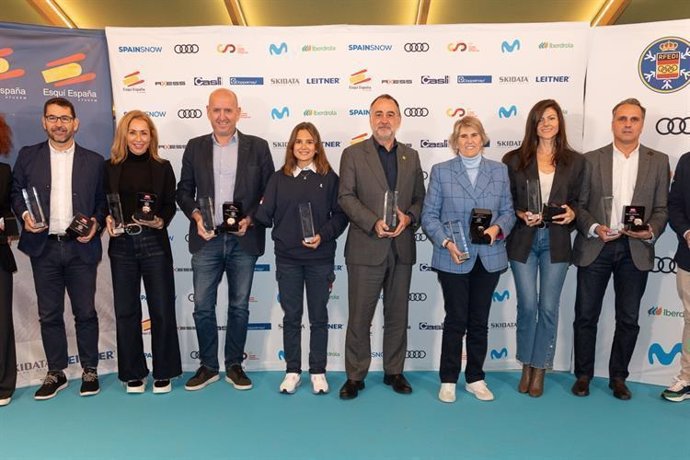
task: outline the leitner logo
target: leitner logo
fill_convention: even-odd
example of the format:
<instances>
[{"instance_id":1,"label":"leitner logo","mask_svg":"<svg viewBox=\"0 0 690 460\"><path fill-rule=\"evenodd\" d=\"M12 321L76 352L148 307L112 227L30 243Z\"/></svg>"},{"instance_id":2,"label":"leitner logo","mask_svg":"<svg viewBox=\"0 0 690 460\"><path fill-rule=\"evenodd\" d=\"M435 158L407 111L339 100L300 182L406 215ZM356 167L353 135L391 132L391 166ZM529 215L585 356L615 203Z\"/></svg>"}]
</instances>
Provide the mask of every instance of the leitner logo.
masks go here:
<instances>
[{"instance_id":1,"label":"leitner logo","mask_svg":"<svg viewBox=\"0 0 690 460\"><path fill-rule=\"evenodd\" d=\"M676 355L681 353L682 349L682 344L680 343L675 344L668 354L659 343L653 343L650 347L648 351L648 361L650 365L654 365L654 357L656 357L659 364L666 366L670 365L674 360Z\"/></svg>"},{"instance_id":2,"label":"leitner logo","mask_svg":"<svg viewBox=\"0 0 690 460\"><path fill-rule=\"evenodd\" d=\"M182 119L186 119L201 118L203 114L202 110L198 109L179 109L177 113L178 118Z\"/></svg>"},{"instance_id":3,"label":"leitner logo","mask_svg":"<svg viewBox=\"0 0 690 460\"><path fill-rule=\"evenodd\" d=\"M199 52L199 46L196 44L176 44L173 49L176 54L195 54Z\"/></svg>"},{"instance_id":4,"label":"leitner logo","mask_svg":"<svg viewBox=\"0 0 690 460\"><path fill-rule=\"evenodd\" d=\"M514 39L511 44L507 41L503 41L501 45L501 49L502 53L512 53L516 51L520 51L521 43L519 39Z\"/></svg>"},{"instance_id":5,"label":"leitner logo","mask_svg":"<svg viewBox=\"0 0 690 460\"><path fill-rule=\"evenodd\" d=\"M495 360L506 359L508 355L508 349L505 347L499 350L493 349L492 349L490 353L491 360Z\"/></svg>"},{"instance_id":6,"label":"leitner logo","mask_svg":"<svg viewBox=\"0 0 690 460\"><path fill-rule=\"evenodd\" d=\"M568 83L570 77L562 75L545 75L541 76L535 76L535 82L540 83Z\"/></svg>"},{"instance_id":7,"label":"leitner logo","mask_svg":"<svg viewBox=\"0 0 690 460\"><path fill-rule=\"evenodd\" d=\"M502 302L506 300L510 299L510 294L508 290L504 290L503 292L494 291L492 298L494 302Z\"/></svg>"},{"instance_id":8,"label":"leitner logo","mask_svg":"<svg viewBox=\"0 0 690 460\"><path fill-rule=\"evenodd\" d=\"M682 117L674 117L672 118L662 118L658 120L655 126L657 132L662 135L671 135L690 134L690 117L680 118Z\"/></svg>"},{"instance_id":9,"label":"leitner logo","mask_svg":"<svg viewBox=\"0 0 690 460\"><path fill-rule=\"evenodd\" d=\"M284 107L280 108L273 108L271 112L271 118L275 120L278 119L289 118L290 116L290 111L288 107Z\"/></svg>"},{"instance_id":10,"label":"leitner logo","mask_svg":"<svg viewBox=\"0 0 690 460\"><path fill-rule=\"evenodd\" d=\"M498 110L498 114L499 118L509 118L512 116L517 116L517 108L515 105L511 105L511 106L507 108L505 107L500 107Z\"/></svg>"},{"instance_id":11,"label":"leitner logo","mask_svg":"<svg viewBox=\"0 0 690 460\"><path fill-rule=\"evenodd\" d=\"M229 77L229 85L264 85L264 77Z\"/></svg>"},{"instance_id":12,"label":"leitner logo","mask_svg":"<svg viewBox=\"0 0 690 460\"><path fill-rule=\"evenodd\" d=\"M281 55L284 51L287 55L288 49L288 45L284 42L282 42L278 45L274 44L270 44L269 47L269 54L272 55Z\"/></svg>"}]
</instances>

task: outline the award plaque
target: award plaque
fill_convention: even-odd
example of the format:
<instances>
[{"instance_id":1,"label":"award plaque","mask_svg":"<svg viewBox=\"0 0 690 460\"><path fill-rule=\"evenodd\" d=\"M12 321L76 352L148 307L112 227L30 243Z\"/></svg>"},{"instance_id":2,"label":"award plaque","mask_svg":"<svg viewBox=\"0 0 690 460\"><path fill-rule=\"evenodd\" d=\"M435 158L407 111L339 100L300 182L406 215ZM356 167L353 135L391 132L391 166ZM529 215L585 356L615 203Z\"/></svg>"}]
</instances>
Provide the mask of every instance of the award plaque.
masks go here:
<instances>
[{"instance_id":1,"label":"award plaque","mask_svg":"<svg viewBox=\"0 0 690 460\"><path fill-rule=\"evenodd\" d=\"M643 231L648 229L648 227L644 222L645 206L636 206L632 205L630 206L624 206L624 224L626 229L635 232Z\"/></svg>"},{"instance_id":2,"label":"award plaque","mask_svg":"<svg viewBox=\"0 0 690 460\"><path fill-rule=\"evenodd\" d=\"M491 237L483 232L491 225L492 213L489 209L475 208L472 209L470 225L470 232L471 242L474 244L491 244Z\"/></svg>"},{"instance_id":3,"label":"award plaque","mask_svg":"<svg viewBox=\"0 0 690 460\"><path fill-rule=\"evenodd\" d=\"M222 206L223 218L223 222L221 225L222 230L228 232L235 232L239 231L239 221L243 218L242 211L242 206L240 202L224 202Z\"/></svg>"},{"instance_id":4,"label":"award plaque","mask_svg":"<svg viewBox=\"0 0 690 460\"><path fill-rule=\"evenodd\" d=\"M527 203L527 207L526 211L534 216L532 219L537 218L542 210L542 204L540 183L539 180L529 179L526 181Z\"/></svg>"},{"instance_id":5,"label":"award plaque","mask_svg":"<svg viewBox=\"0 0 690 460\"><path fill-rule=\"evenodd\" d=\"M312 216L311 202L301 203L298 204L303 240L307 243L312 243L316 235L314 230L313 215Z\"/></svg>"},{"instance_id":6,"label":"award plaque","mask_svg":"<svg viewBox=\"0 0 690 460\"><path fill-rule=\"evenodd\" d=\"M561 215L567 212L565 208L552 204L544 204L542 212L542 216L543 222L549 223L553 222L553 217Z\"/></svg>"},{"instance_id":7,"label":"award plaque","mask_svg":"<svg viewBox=\"0 0 690 460\"><path fill-rule=\"evenodd\" d=\"M125 225L121 203L120 197L118 193L106 194L109 209L109 213L112 218L113 222L112 226L112 230L115 235L119 235L125 233Z\"/></svg>"},{"instance_id":8,"label":"award plaque","mask_svg":"<svg viewBox=\"0 0 690 460\"><path fill-rule=\"evenodd\" d=\"M22 189L22 193L27 210L34 223L35 228L42 228L48 225L46 221L38 193L35 187L32 187L28 189Z\"/></svg>"},{"instance_id":9,"label":"award plaque","mask_svg":"<svg viewBox=\"0 0 690 460\"><path fill-rule=\"evenodd\" d=\"M382 218L384 222L388 227L388 231L393 231L397 227L398 223L397 209L398 207L398 191L387 190L384 195L383 213Z\"/></svg>"},{"instance_id":10,"label":"award plaque","mask_svg":"<svg viewBox=\"0 0 690 460\"><path fill-rule=\"evenodd\" d=\"M90 232L94 225L96 225L96 222L92 220L87 216L81 213L77 212L72 221L66 232L70 235L75 238L80 237L87 236Z\"/></svg>"},{"instance_id":11,"label":"award plaque","mask_svg":"<svg viewBox=\"0 0 690 460\"><path fill-rule=\"evenodd\" d=\"M470 258L469 249L467 245L467 242L461 221L448 221L444 225L445 235L453 242L460 252L459 259L462 261Z\"/></svg>"},{"instance_id":12,"label":"award plaque","mask_svg":"<svg viewBox=\"0 0 690 460\"><path fill-rule=\"evenodd\" d=\"M209 233L217 233L216 229L215 220L215 210L213 200L211 197L200 197L198 200L198 208L201 214L203 226L205 231Z\"/></svg>"},{"instance_id":13,"label":"award plaque","mask_svg":"<svg viewBox=\"0 0 690 460\"><path fill-rule=\"evenodd\" d=\"M600 203L605 221L604 225L610 228L606 235L612 236L617 235L620 231L616 228L611 228L611 222L613 206L613 196L605 196L601 198L601 203Z\"/></svg>"},{"instance_id":14,"label":"award plaque","mask_svg":"<svg viewBox=\"0 0 690 460\"><path fill-rule=\"evenodd\" d=\"M137 192L137 205L136 209L134 213L134 219L142 221L151 221L155 219L155 215L153 209L155 205L157 199L157 195L153 193L141 192Z\"/></svg>"}]
</instances>

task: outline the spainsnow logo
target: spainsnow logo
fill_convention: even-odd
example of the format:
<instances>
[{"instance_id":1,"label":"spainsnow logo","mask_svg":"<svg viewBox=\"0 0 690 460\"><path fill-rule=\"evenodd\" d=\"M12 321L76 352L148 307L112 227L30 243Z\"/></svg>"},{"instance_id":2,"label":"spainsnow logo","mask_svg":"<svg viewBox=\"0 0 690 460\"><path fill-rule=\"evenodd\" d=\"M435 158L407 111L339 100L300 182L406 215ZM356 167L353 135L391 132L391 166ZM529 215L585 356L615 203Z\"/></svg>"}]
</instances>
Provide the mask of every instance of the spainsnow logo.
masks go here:
<instances>
[{"instance_id":1,"label":"spainsnow logo","mask_svg":"<svg viewBox=\"0 0 690 460\"><path fill-rule=\"evenodd\" d=\"M521 46L521 43L519 39L515 39L511 42L507 41L503 41L501 45L501 49L502 53L511 53L519 51Z\"/></svg>"},{"instance_id":2,"label":"spainsnow logo","mask_svg":"<svg viewBox=\"0 0 690 460\"><path fill-rule=\"evenodd\" d=\"M492 83L492 75L457 75L457 84L483 84Z\"/></svg>"},{"instance_id":3,"label":"spainsnow logo","mask_svg":"<svg viewBox=\"0 0 690 460\"><path fill-rule=\"evenodd\" d=\"M392 50L393 46L389 44L348 44L348 51L367 51L386 52Z\"/></svg>"},{"instance_id":4,"label":"spainsnow logo","mask_svg":"<svg viewBox=\"0 0 690 460\"><path fill-rule=\"evenodd\" d=\"M118 46L118 53L141 53L145 54L158 53L162 53L164 47L160 46Z\"/></svg>"},{"instance_id":5,"label":"spainsnow logo","mask_svg":"<svg viewBox=\"0 0 690 460\"><path fill-rule=\"evenodd\" d=\"M271 119L275 120L279 119L288 118L290 117L290 112L289 107L285 106L281 108L272 108L271 113Z\"/></svg>"},{"instance_id":6,"label":"spainsnow logo","mask_svg":"<svg viewBox=\"0 0 690 460\"><path fill-rule=\"evenodd\" d=\"M349 109L348 114L351 116L369 116L369 110L367 109L362 108L360 109Z\"/></svg>"},{"instance_id":7,"label":"spainsnow logo","mask_svg":"<svg viewBox=\"0 0 690 460\"><path fill-rule=\"evenodd\" d=\"M20 68L10 70L12 64L5 58L13 54L14 50L11 48L0 48L0 81L15 78L21 77L25 75L25 70Z\"/></svg>"},{"instance_id":8,"label":"spainsnow logo","mask_svg":"<svg viewBox=\"0 0 690 460\"><path fill-rule=\"evenodd\" d=\"M680 37L663 37L653 42L647 46L640 56L638 64L638 73L644 85L653 91L661 93L673 93L686 87L690 81L690 42Z\"/></svg>"},{"instance_id":9,"label":"spainsnow logo","mask_svg":"<svg viewBox=\"0 0 690 460\"><path fill-rule=\"evenodd\" d=\"M503 106L498 109L498 114L499 118L509 118L513 116L517 116L517 107L514 105L512 105L508 107L503 107Z\"/></svg>"},{"instance_id":10,"label":"spainsnow logo","mask_svg":"<svg viewBox=\"0 0 690 460\"><path fill-rule=\"evenodd\" d=\"M145 112L149 117L154 118L162 118L166 117L167 111L154 110L152 111L145 111Z\"/></svg>"},{"instance_id":11,"label":"spainsnow logo","mask_svg":"<svg viewBox=\"0 0 690 460\"><path fill-rule=\"evenodd\" d=\"M495 360L506 359L508 356L508 348L504 347L499 350L497 349L492 349L490 352L490 356L491 360Z\"/></svg>"},{"instance_id":12,"label":"spainsnow logo","mask_svg":"<svg viewBox=\"0 0 690 460\"><path fill-rule=\"evenodd\" d=\"M658 343L654 343L650 345L648 352L648 361L650 365L654 365L654 358L656 357L657 362L662 365L665 366L671 365L677 355L681 353L682 349L682 343L677 343L673 346L669 352L666 352L664 348Z\"/></svg>"},{"instance_id":13,"label":"spainsnow logo","mask_svg":"<svg viewBox=\"0 0 690 460\"><path fill-rule=\"evenodd\" d=\"M264 85L264 77L229 77L229 84L232 85Z\"/></svg>"},{"instance_id":14,"label":"spainsnow logo","mask_svg":"<svg viewBox=\"0 0 690 460\"><path fill-rule=\"evenodd\" d=\"M278 44L273 44L273 43L269 45L269 54L272 55L280 55L288 52L288 47L286 43L282 42Z\"/></svg>"},{"instance_id":15,"label":"spainsnow logo","mask_svg":"<svg viewBox=\"0 0 690 460\"><path fill-rule=\"evenodd\" d=\"M502 302L510 299L510 291L506 290L501 291L503 292L495 291L492 296L492 300L495 302Z\"/></svg>"},{"instance_id":16,"label":"spainsnow logo","mask_svg":"<svg viewBox=\"0 0 690 460\"><path fill-rule=\"evenodd\" d=\"M246 54L248 53L245 48L240 45L232 44L218 44L216 48L217 52L223 54Z\"/></svg>"}]
</instances>

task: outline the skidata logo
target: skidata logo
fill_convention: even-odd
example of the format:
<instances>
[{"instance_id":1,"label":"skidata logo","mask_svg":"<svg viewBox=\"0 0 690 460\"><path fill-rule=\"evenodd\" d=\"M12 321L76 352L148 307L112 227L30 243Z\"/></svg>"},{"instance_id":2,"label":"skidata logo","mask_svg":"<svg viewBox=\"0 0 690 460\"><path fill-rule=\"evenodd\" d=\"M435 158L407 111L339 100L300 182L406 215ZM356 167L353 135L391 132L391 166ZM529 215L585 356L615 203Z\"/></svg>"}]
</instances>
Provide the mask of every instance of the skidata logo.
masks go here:
<instances>
[{"instance_id":1,"label":"skidata logo","mask_svg":"<svg viewBox=\"0 0 690 460\"><path fill-rule=\"evenodd\" d=\"M278 119L289 118L290 116L290 111L288 107L285 106L281 108L273 108L271 112L271 118L274 120Z\"/></svg>"},{"instance_id":2,"label":"skidata logo","mask_svg":"<svg viewBox=\"0 0 690 460\"><path fill-rule=\"evenodd\" d=\"M498 114L499 118L509 118L513 116L517 116L517 107L514 105L512 105L508 107L500 107L498 110Z\"/></svg>"},{"instance_id":3,"label":"skidata logo","mask_svg":"<svg viewBox=\"0 0 690 460\"><path fill-rule=\"evenodd\" d=\"M665 366L671 365L676 355L681 353L682 348L682 344L678 343L673 346L669 352L666 352L662 346L658 343L653 343L650 347L648 351L648 361L650 365L654 365L654 358L656 357L657 362L662 365Z\"/></svg>"},{"instance_id":4,"label":"skidata logo","mask_svg":"<svg viewBox=\"0 0 690 460\"><path fill-rule=\"evenodd\" d=\"M516 39L509 43L508 41L503 41L501 45L501 49L502 53L512 53L520 50L521 44L520 40Z\"/></svg>"},{"instance_id":5,"label":"skidata logo","mask_svg":"<svg viewBox=\"0 0 690 460\"><path fill-rule=\"evenodd\" d=\"M269 54L272 55L280 55L288 52L288 47L286 43L284 42L279 43L281 44L270 44L269 47Z\"/></svg>"}]
</instances>

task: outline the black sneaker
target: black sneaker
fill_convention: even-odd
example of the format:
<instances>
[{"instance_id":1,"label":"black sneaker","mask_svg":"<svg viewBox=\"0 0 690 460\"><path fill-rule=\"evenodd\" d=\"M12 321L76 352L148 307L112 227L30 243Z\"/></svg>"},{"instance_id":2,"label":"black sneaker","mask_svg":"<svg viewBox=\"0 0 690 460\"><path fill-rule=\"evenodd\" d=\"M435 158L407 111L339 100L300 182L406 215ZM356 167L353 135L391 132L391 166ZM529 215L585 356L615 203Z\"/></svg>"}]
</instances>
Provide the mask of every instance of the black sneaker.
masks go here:
<instances>
[{"instance_id":1,"label":"black sneaker","mask_svg":"<svg viewBox=\"0 0 690 460\"><path fill-rule=\"evenodd\" d=\"M46 376L42 385L36 392L33 399L40 400L45 400L53 398L60 391L68 386L68 382L65 375L62 371L49 371Z\"/></svg>"},{"instance_id":2,"label":"black sneaker","mask_svg":"<svg viewBox=\"0 0 690 460\"><path fill-rule=\"evenodd\" d=\"M168 393L172 391L172 385L170 379L162 379L160 380L154 380L153 389L153 394L161 394Z\"/></svg>"},{"instance_id":3,"label":"black sneaker","mask_svg":"<svg viewBox=\"0 0 690 460\"><path fill-rule=\"evenodd\" d=\"M185 386L185 390L194 391L202 389L206 387L206 386L219 380L219 376L218 371L212 370L207 367L202 365L197 371L194 376L190 378L187 382Z\"/></svg>"},{"instance_id":4,"label":"black sneaker","mask_svg":"<svg viewBox=\"0 0 690 460\"><path fill-rule=\"evenodd\" d=\"M252 382L246 374L240 364L235 364L226 370L226 375L225 379L228 383L232 384L235 389L240 390L248 390L252 388Z\"/></svg>"},{"instance_id":5,"label":"black sneaker","mask_svg":"<svg viewBox=\"0 0 690 460\"><path fill-rule=\"evenodd\" d=\"M141 394L145 392L146 385L146 381L142 379L135 380L131 380L126 383L126 393L131 394Z\"/></svg>"},{"instance_id":6,"label":"black sneaker","mask_svg":"<svg viewBox=\"0 0 690 460\"><path fill-rule=\"evenodd\" d=\"M82 397L95 395L99 393L100 389L97 371L96 368L84 368L82 375L82 384L80 390L80 394Z\"/></svg>"}]
</instances>

